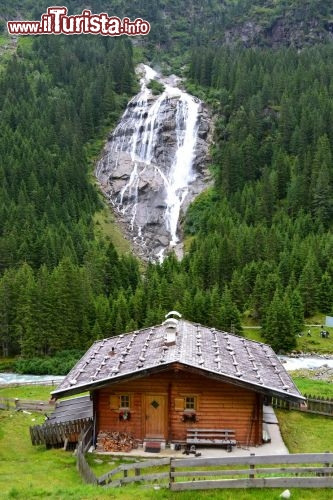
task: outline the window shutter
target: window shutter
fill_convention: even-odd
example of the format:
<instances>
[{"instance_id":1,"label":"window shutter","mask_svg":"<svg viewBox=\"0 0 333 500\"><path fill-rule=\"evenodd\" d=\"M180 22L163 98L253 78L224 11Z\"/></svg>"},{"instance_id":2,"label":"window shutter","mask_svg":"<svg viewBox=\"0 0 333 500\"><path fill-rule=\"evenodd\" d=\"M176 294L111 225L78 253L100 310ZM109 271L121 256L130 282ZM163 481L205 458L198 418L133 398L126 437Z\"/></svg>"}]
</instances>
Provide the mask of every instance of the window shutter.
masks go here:
<instances>
[{"instance_id":1,"label":"window shutter","mask_svg":"<svg viewBox=\"0 0 333 500\"><path fill-rule=\"evenodd\" d=\"M118 409L119 407L119 396L115 395L111 395L110 398L109 402L110 406L110 409Z\"/></svg>"},{"instance_id":2,"label":"window shutter","mask_svg":"<svg viewBox=\"0 0 333 500\"><path fill-rule=\"evenodd\" d=\"M184 398L175 398L175 411L183 411L184 409Z\"/></svg>"}]
</instances>

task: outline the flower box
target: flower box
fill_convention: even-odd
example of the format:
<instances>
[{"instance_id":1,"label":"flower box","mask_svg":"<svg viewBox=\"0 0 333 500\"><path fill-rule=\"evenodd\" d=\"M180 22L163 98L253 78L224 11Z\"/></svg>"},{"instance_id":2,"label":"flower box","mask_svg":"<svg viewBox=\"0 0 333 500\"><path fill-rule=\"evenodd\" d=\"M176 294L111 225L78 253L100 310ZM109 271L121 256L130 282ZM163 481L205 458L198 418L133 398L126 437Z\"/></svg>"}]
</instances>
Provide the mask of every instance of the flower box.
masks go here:
<instances>
[{"instance_id":1,"label":"flower box","mask_svg":"<svg viewBox=\"0 0 333 500\"><path fill-rule=\"evenodd\" d=\"M130 411L127 409L121 409L123 410L119 410L119 420L122 421L126 421L130 420L130 415L131 417Z\"/></svg>"},{"instance_id":2,"label":"flower box","mask_svg":"<svg viewBox=\"0 0 333 500\"><path fill-rule=\"evenodd\" d=\"M196 412L194 411L184 411L182 417L182 421L185 422L195 422L197 421Z\"/></svg>"}]
</instances>

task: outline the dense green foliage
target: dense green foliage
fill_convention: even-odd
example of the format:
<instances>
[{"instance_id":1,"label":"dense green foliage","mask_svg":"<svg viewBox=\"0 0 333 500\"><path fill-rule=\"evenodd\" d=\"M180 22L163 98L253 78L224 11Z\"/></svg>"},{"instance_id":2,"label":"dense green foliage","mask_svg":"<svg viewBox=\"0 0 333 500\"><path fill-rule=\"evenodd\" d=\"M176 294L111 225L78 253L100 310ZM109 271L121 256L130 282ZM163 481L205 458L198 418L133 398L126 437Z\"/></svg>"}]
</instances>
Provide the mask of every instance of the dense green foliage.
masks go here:
<instances>
[{"instance_id":1,"label":"dense green foliage","mask_svg":"<svg viewBox=\"0 0 333 500\"><path fill-rule=\"evenodd\" d=\"M213 154L213 169L215 177L215 188L201 196L189 211L187 219L187 232L196 236L189 258L189 268L206 289L217 285L221 291L228 284L233 299L241 311L250 309L255 318L263 322L266 338L274 348L292 348L295 343L294 335L302 329L303 315L309 316L319 309L322 313L333 313L333 293L332 289L333 269L332 261L333 249L333 169L332 152L333 130L333 104L330 97L333 85L332 46L323 46L304 50L300 53L293 49L274 51L255 49L248 50L222 48L219 53L196 49L193 53L189 75L194 84L191 89L205 95L211 102L216 112L215 144Z\"/></svg>"},{"instance_id":2,"label":"dense green foliage","mask_svg":"<svg viewBox=\"0 0 333 500\"><path fill-rule=\"evenodd\" d=\"M93 340L160 322L167 311L176 308L188 319L241 334L241 313L246 312L262 324L265 338L277 350L291 350L306 317L317 311L333 313L333 240L332 229L333 207L333 106L331 96L333 88L333 48L329 45L304 48L301 52L289 47L277 50L219 46L227 28L232 29L254 17L268 27L284 12L293 12L293 22L297 24L301 10L305 20L319 19L321 28L332 12L325 2L260 2L236 1L225 2L141 1L130 6L121 0L92 2L91 11L146 18L152 25L152 32L134 43L157 63L166 59L166 51L172 55L172 66L182 68L190 48L194 46L188 68L189 90L208 102L214 114L215 130L212 164L215 185L200 196L186 215L185 232L192 244L188 253L180 263L171 255L161 264L149 264L144 271L132 256L119 256L110 242L96 235L93 218L100 205L96 190L90 182L86 146L114 124L129 98L137 88L133 66L133 51L128 39L89 36L69 37L36 37L33 42L26 38L20 42L16 54L4 68L0 77L0 179L0 347L3 355L46 356L69 349L85 349ZM28 0L20 5L35 20L45 9L44 2L38 2L33 12ZM70 12L82 11L82 1L68 1ZM11 4L6 1L5 18L13 17Z\"/></svg>"},{"instance_id":3,"label":"dense green foliage","mask_svg":"<svg viewBox=\"0 0 333 500\"><path fill-rule=\"evenodd\" d=\"M40 358L20 359L15 362L14 368L15 372L21 373L41 375L66 375L76 363L83 355L85 351L72 350L57 353L51 357L46 357L41 360Z\"/></svg>"},{"instance_id":4,"label":"dense green foliage","mask_svg":"<svg viewBox=\"0 0 333 500\"><path fill-rule=\"evenodd\" d=\"M104 125L112 126L134 89L134 75L131 44L125 39L117 40L99 37L37 37L32 50L24 44L10 61L0 78L0 102L1 116L0 159L1 197L0 216L0 342L4 354L48 354L65 349L86 347L97 332L94 328L96 316L103 316L104 304L100 297L112 293L117 287L135 285L138 265L130 258L119 259L111 244L95 239L92 217L99 206L96 190L90 184L84 146L90 138L95 137Z\"/></svg>"}]
</instances>

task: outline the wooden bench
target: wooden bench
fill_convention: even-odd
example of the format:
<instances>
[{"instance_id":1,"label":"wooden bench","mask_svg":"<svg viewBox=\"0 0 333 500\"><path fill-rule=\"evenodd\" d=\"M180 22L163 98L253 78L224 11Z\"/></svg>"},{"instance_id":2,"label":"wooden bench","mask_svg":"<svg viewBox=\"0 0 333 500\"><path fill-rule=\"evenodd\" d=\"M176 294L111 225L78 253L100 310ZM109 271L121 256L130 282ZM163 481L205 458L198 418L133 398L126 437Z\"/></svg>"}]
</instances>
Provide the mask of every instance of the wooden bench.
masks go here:
<instances>
[{"instance_id":1,"label":"wooden bench","mask_svg":"<svg viewBox=\"0 0 333 500\"><path fill-rule=\"evenodd\" d=\"M191 445L213 445L225 447L227 448L227 451L232 452L232 446L235 446L237 443L235 436L235 431L230 429L206 429L192 428L187 430L186 444Z\"/></svg>"}]
</instances>

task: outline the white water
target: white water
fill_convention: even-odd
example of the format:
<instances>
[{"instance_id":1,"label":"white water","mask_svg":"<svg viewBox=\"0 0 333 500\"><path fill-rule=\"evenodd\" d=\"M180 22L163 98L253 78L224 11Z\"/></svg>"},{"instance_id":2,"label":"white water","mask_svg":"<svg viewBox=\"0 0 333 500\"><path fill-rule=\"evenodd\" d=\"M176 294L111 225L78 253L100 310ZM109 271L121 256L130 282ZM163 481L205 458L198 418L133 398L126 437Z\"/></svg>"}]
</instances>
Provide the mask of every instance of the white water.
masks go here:
<instances>
[{"instance_id":1,"label":"white water","mask_svg":"<svg viewBox=\"0 0 333 500\"><path fill-rule=\"evenodd\" d=\"M278 356L283 363L284 368L288 371L292 371L300 369L316 369L324 366L328 366L329 368L333 368L333 358L318 357L301 357L297 358L285 356Z\"/></svg>"},{"instance_id":2,"label":"white water","mask_svg":"<svg viewBox=\"0 0 333 500\"><path fill-rule=\"evenodd\" d=\"M36 375L9 373L0 373L0 385L4 384L21 383L35 383L37 384L41 382L46 383L47 381L51 385L60 383L64 378L63 376L43 375Z\"/></svg>"},{"instance_id":3,"label":"white water","mask_svg":"<svg viewBox=\"0 0 333 500\"><path fill-rule=\"evenodd\" d=\"M118 125L113 133L108 152L108 163L110 172L124 160L124 153L130 155L131 160L128 173L129 177L117 197L109 199L118 212L126 216L135 239L139 238L144 245L142 209L139 218L138 213L138 203L140 184L143 178L143 174L154 181L154 177L159 179L156 185L164 185L164 199L160 201L165 205L164 222L167 232L170 246L174 246L179 240L177 232L180 212L188 191L189 184L194 181L196 176L192 168L197 138L197 126L200 101L180 89L176 86L175 81L159 79L157 73L147 65L141 65L142 75L140 80L141 90L130 102ZM176 146L173 158L166 161L160 157L156 158L156 150L161 144L161 129L164 125L170 109L170 102L176 107ZM156 98L146 86L150 80L158 78L164 85L164 92ZM158 247L157 257L162 261L165 248ZM97 167L96 172L97 178L103 179L102 167Z\"/></svg>"},{"instance_id":4,"label":"white water","mask_svg":"<svg viewBox=\"0 0 333 500\"><path fill-rule=\"evenodd\" d=\"M188 191L188 184L195 179L192 169L197 133L197 120L199 103L194 101L192 97L183 92L177 106L177 131L179 131L177 135L177 149L174 161L171 167L169 175L169 181L166 187L167 191L166 204L167 202L166 219L167 227L171 235L171 245L175 245L178 241L177 232L178 221L181 207ZM185 122L185 128L182 126Z\"/></svg>"}]
</instances>

